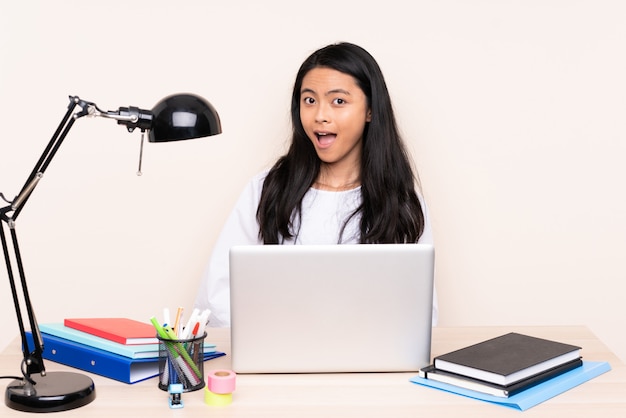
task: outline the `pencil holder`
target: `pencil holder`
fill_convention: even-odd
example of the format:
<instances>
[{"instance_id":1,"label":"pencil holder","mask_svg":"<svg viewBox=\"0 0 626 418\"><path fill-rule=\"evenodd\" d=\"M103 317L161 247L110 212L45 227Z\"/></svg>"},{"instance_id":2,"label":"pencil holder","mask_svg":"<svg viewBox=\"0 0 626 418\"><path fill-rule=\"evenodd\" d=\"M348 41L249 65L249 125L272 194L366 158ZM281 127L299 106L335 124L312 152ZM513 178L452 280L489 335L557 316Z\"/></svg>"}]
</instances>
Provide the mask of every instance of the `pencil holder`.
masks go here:
<instances>
[{"instance_id":1,"label":"pencil holder","mask_svg":"<svg viewBox=\"0 0 626 418\"><path fill-rule=\"evenodd\" d=\"M167 339L157 336L159 343L159 378L158 387L167 392L170 384L182 384L184 392L194 391L205 387L203 366L204 354L204 341L206 337L206 332L204 335L188 339Z\"/></svg>"}]
</instances>

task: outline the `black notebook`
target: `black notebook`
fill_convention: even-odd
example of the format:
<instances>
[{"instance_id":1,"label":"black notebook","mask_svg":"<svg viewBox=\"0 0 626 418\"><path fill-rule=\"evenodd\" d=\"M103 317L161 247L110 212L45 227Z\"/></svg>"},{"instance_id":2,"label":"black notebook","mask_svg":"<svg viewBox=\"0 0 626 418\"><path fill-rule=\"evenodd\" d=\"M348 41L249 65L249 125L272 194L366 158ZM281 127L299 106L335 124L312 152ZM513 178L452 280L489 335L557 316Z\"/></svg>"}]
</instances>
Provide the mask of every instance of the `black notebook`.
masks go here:
<instances>
[{"instance_id":1,"label":"black notebook","mask_svg":"<svg viewBox=\"0 0 626 418\"><path fill-rule=\"evenodd\" d=\"M495 384L437 369L431 365L420 370L419 375L420 377L437 381L453 385L467 389L500 397L508 397L539 384L583 365L582 359L577 359L506 386Z\"/></svg>"},{"instance_id":2,"label":"black notebook","mask_svg":"<svg viewBox=\"0 0 626 418\"><path fill-rule=\"evenodd\" d=\"M506 386L517 382L550 369L580 358L580 347L558 342L516 333L510 333L433 358L433 364L435 368L480 380Z\"/></svg>"}]
</instances>

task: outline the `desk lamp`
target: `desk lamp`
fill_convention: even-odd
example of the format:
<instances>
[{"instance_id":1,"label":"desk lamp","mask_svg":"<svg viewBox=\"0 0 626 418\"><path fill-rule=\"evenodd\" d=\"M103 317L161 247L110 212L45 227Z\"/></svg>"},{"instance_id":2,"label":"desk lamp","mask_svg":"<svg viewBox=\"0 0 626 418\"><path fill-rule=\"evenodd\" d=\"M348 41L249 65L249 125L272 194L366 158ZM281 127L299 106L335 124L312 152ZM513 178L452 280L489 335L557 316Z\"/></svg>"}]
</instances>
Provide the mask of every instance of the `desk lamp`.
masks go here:
<instances>
[{"instance_id":1,"label":"desk lamp","mask_svg":"<svg viewBox=\"0 0 626 418\"><path fill-rule=\"evenodd\" d=\"M95 399L95 386L91 378L82 374L70 372L46 372L43 360L43 343L29 294L15 228L16 220L75 121L84 116L111 118L131 132L138 128L141 132L141 150L143 149L144 135L147 130L149 142L165 142L203 137L221 133L221 124L217 113L211 104L201 97L189 94L178 94L165 97L150 111L132 107L121 107L116 111L101 111L94 103L85 101L75 96L69 96L70 102L66 113L20 192L13 200L9 200L0 192L0 198L9 205L0 209L0 236L20 332L23 356L21 367L23 378L17 378L8 385L4 402L11 408L28 412L54 412L77 408L86 405ZM27 339L21 306L25 307L32 336L32 347ZM18 273L21 291L19 296L14 274L15 266ZM7 227L11 240L4 234ZM138 175L141 174L141 152Z\"/></svg>"}]
</instances>

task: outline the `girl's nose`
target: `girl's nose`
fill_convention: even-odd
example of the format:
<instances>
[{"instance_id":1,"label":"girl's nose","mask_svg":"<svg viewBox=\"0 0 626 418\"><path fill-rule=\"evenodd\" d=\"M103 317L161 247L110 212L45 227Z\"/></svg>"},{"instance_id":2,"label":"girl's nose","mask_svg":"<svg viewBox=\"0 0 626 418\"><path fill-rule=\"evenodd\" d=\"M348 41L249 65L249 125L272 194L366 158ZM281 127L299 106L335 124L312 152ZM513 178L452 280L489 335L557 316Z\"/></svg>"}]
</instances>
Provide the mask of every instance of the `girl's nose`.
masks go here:
<instances>
[{"instance_id":1,"label":"girl's nose","mask_svg":"<svg viewBox=\"0 0 626 418\"><path fill-rule=\"evenodd\" d=\"M326 105L319 105L317 109L315 120L318 123L325 123L329 122L329 117L330 119L329 112Z\"/></svg>"}]
</instances>

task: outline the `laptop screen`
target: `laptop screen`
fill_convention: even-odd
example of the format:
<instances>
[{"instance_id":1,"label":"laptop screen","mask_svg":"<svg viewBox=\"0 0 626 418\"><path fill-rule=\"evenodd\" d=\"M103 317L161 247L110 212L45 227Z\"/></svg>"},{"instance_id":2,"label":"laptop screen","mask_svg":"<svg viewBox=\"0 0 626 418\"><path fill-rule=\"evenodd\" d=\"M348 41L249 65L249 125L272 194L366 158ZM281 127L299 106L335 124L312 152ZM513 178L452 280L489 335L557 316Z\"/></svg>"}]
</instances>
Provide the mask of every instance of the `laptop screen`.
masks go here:
<instances>
[{"instance_id":1,"label":"laptop screen","mask_svg":"<svg viewBox=\"0 0 626 418\"><path fill-rule=\"evenodd\" d=\"M426 244L370 244L366 245L306 245L240 246L231 248L230 255L231 327L232 368L239 373L383 372L390 371L415 371L430 364L430 351L434 264L434 247Z\"/></svg>"}]
</instances>

